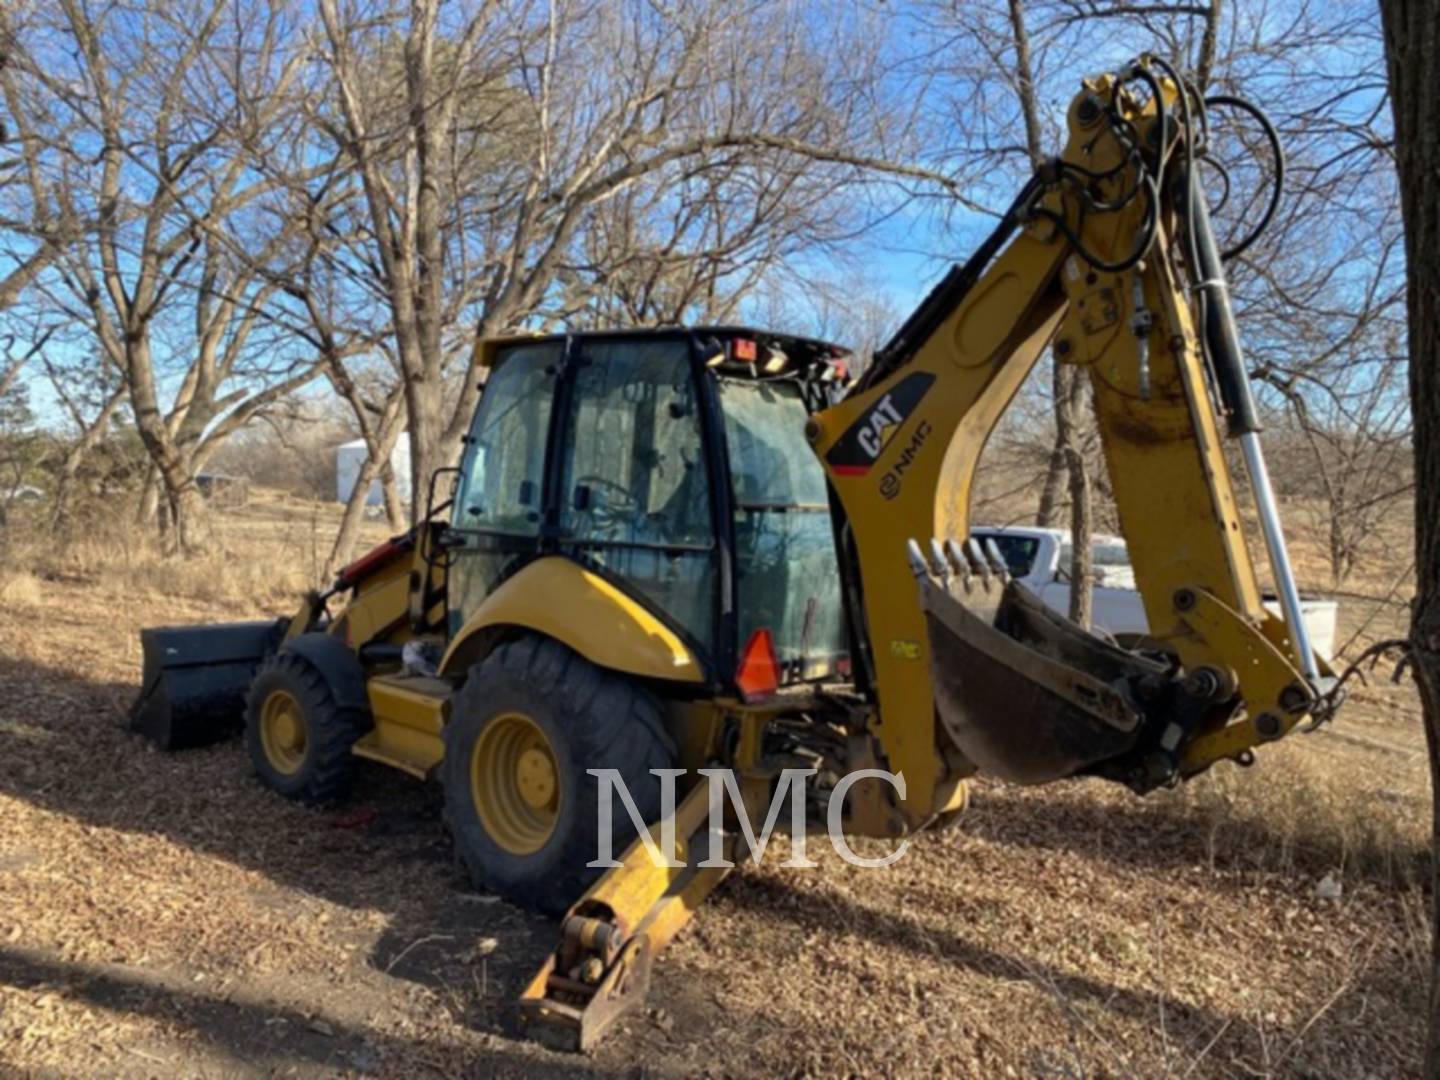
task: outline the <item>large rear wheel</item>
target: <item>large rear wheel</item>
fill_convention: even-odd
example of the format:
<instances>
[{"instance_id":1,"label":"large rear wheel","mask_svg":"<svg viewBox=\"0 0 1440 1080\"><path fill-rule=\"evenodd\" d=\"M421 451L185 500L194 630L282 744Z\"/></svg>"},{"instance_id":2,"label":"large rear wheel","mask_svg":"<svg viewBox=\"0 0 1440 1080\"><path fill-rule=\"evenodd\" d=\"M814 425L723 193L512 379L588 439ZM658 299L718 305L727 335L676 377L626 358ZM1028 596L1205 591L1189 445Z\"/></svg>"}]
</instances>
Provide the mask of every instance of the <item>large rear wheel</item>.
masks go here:
<instances>
[{"instance_id":1,"label":"large rear wheel","mask_svg":"<svg viewBox=\"0 0 1440 1080\"><path fill-rule=\"evenodd\" d=\"M662 809L660 779L649 770L672 767L676 752L664 729L659 701L637 680L598 668L555 640L529 635L504 644L472 670L456 697L446 732L442 775L447 819L459 858L474 883L529 909L555 914L565 911L604 870L586 866L601 853L599 780L586 770L614 768L645 822L657 821ZM617 860L637 833L618 793L610 789L610 851Z\"/></svg>"}]
</instances>

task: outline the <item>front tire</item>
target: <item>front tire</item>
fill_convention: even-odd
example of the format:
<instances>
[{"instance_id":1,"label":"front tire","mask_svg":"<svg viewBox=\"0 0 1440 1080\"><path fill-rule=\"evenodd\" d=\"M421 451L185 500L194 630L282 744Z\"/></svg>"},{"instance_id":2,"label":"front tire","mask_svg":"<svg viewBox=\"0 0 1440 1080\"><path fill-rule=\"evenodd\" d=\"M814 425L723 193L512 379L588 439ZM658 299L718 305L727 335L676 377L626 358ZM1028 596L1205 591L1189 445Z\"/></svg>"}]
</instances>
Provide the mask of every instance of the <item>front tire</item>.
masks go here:
<instances>
[{"instance_id":1,"label":"front tire","mask_svg":"<svg viewBox=\"0 0 1440 1080\"><path fill-rule=\"evenodd\" d=\"M677 753L663 726L660 702L636 679L600 669L554 639L528 635L503 644L473 668L457 695L446 731L442 776L447 820L459 859L475 885L498 894L523 907L549 914L563 913L605 869L587 867L600 853L599 781L586 770L615 768L645 822L657 821L662 811L660 779L649 770L671 768ZM612 788L610 853L617 861L637 833L627 809Z\"/></svg>"},{"instance_id":2,"label":"front tire","mask_svg":"<svg viewBox=\"0 0 1440 1080\"><path fill-rule=\"evenodd\" d=\"M355 760L350 749L364 731L366 718L354 710L341 709L324 679L310 661L299 655L283 651L265 660L254 678L247 697L246 720L246 746L257 775L269 787L287 797L313 805L337 801L349 792Z\"/></svg>"}]
</instances>

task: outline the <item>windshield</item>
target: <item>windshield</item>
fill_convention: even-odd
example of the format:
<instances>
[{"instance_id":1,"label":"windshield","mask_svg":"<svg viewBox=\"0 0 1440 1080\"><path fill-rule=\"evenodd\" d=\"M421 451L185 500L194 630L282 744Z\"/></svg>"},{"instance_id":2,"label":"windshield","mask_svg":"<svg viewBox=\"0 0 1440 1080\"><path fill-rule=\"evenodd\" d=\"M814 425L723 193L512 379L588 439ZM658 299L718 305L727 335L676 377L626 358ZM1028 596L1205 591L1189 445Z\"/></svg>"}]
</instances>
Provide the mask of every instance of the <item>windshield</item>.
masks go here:
<instances>
[{"instance_id":1,"label":"windshield","mask_svg":"<svg viewBox=\"0 0 1440 1080\"><path fill-rule=\"evenodd\" d=\"M1040 543L1035 537L978 530L973 530L971 535L983 543L993 543L1006 563L1010 574L1015 577L1023 578L1029 575L1033 567Z\"/></svg>"},{"instance_id":2,"label":"windshield","mask_svg":"<svg viewBox=\"0 0 1440 1080\"><path fill-rule=\"evenodd\" d=\"M1092 545L1092 558L1094 565L1108 567L1127 567L1131 565L1127 546L1124 541L1113 538L1105 537L1096 539Z\"/></svg>"},{"instance_id":3,"label":"windshield","mask_svg":"<svg viewBox=\"0 0 1440 1080\"><path fill-rule=\"evenodd\" d=\"M538 344L517 347L507 351L488 381L473 420L452 512L452 525L456 528L536 535L539 526L541 490L555 364L559 356L559 345Z\"/></svg>"},{"instance_id":4,"label":"windshield","mask_svg":"<svg viewBox=\"0 0 1440 1080\"><path fill-rule=\"evenodd\" d=\"M807 415L797 384L789 380L763 382L723 379L719 382L734 495L740 647L760 628L770 630L786 683L835 674L847 652L840 580L826 483L822 466L803 437Z\"/></svg>"},{"instance_id":5,"label":"windshield","mask_svg":"<svg viewBox=\"0 0 1440 1080\"><path fill-rule=\"evenodd\" d=\"M1091 574L1094 584L1101 586L1134 589L1135 581L1127 546L1123 540L1113 537L1103 536L1094 539L1091 546L1092 558ZM1068 540L1062 543L1058 556L1057 577L1063 580L1070 579L1074 545Z\"/></svg>"}]
</instances>

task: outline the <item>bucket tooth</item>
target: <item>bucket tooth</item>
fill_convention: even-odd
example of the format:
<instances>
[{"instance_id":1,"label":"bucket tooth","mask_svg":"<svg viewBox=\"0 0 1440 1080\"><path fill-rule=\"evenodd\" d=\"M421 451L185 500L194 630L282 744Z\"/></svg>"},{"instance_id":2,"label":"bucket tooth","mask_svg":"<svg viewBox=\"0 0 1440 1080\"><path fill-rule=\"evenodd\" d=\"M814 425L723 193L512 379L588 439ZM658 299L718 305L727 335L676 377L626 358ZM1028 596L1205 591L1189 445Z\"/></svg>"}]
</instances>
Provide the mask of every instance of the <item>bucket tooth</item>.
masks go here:
<instances>
[{"instance_id":1,"label":"bucket tooth","mask_svg":"<svg viewBox=\"0 0 1440 1080\"><path fill-rule=\"evenodd\" d=\"M918 579L923 579L931 573L927 557L923 554L920 544L913 538L906 542L906 557L912 573Z\"/></svg>"},{"instance_id":2,"label":"bucket tooth","mask_svg":"<svg viewBox=\"0 0 1440 1080\"><path fill-rule=\"evenodd\" d=\"M944 548L948 561L954 574L961 577L968 577L970 573L969 565L962 552L959 544L951 537L945 541Z\"/></svg>"},{"instance_id":3,"label":"bucket tooth","mask_svg":"<svg viewBox=\"0 0 1440 1080\"><path fill-rule=\"evenodd\" d=\"M937 577L943 583L948 583L950 575L948 564L943 547L939 539L932 537L930 541L930 561L933 575Z\"/></svg>"},{"instance_id":4,"label":"bucket tooth","mask_svg":"<svg viewBox=\"0 0 1440 1080\"><path fill-rule=\"evenodd\" d=\"M952 560L959 563L963 568L960 578L964 588L950 590L950 596L986 621L993 620L1002 596L999 583L979 544L971 538L960 544L952 539L947 542L947 550Z\"/></svg>"},{"instance_id":5,"label":"bucket tooth","mask_svg":"<svg viewBox=\"0 0 1440 1080\"><path fill-rule=\"evenodd\" d=\"M965 549L975 570L985 582L987 588L993 584L993 568L985 551L979 541L972 538L966 541Z\"/></svg>"},{"instance_id":6,"label":"bucket tooth","mask_svg":"<svg viewBox=\"0 0 1440 1080\"><path fill-rule=\"evenodd\" d=\"M1010 579L1009 567L993 538L987 538L984 543L983 550L994 573L1002 583L1007 583Z\"/></svg>"}]
</instances>

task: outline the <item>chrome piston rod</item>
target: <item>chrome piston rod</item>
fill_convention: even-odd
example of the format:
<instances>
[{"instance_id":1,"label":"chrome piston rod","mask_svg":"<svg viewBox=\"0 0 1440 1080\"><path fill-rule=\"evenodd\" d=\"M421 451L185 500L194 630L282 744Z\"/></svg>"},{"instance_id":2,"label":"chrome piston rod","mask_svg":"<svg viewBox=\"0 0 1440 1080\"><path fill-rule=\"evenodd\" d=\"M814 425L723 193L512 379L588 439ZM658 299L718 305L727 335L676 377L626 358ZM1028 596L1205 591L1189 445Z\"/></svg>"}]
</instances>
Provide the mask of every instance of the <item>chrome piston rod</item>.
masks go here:
<instances>
[{"instance_id":1,"label":"chrome piston rod","mask_svg":"<svg viewBox=\"0 0 1440 1080\"><path fill-rule=\"evenodd\" d=\"M1320 673L1303 615L1301 602L1258 432L1248 432L1240 435L1239 440L1256 501L1256 506L1284 617L1297 652L1303 674L1313 687L1319 688Z\"/></svg>"},{"instance_id":2,"label":"chrome piston rod","mask_svg":"<svg viewBox=\"0 0 1440 1080\"><path fill-rule=\"evenodd\" d=\"M1260 426L1250 382L1234 320L1225 274L1210 222L1208 207L1199 183L1190 183L1190 221L1200 265L1195 268L1205 300L1205 340L1219 393L1229 415L1229 430L1240 442L1281 607L1302 672L1317 692L1320 687L1319 668L1303 617L1299 593L1260 439Z\"/></svg>"}]
</instances>

